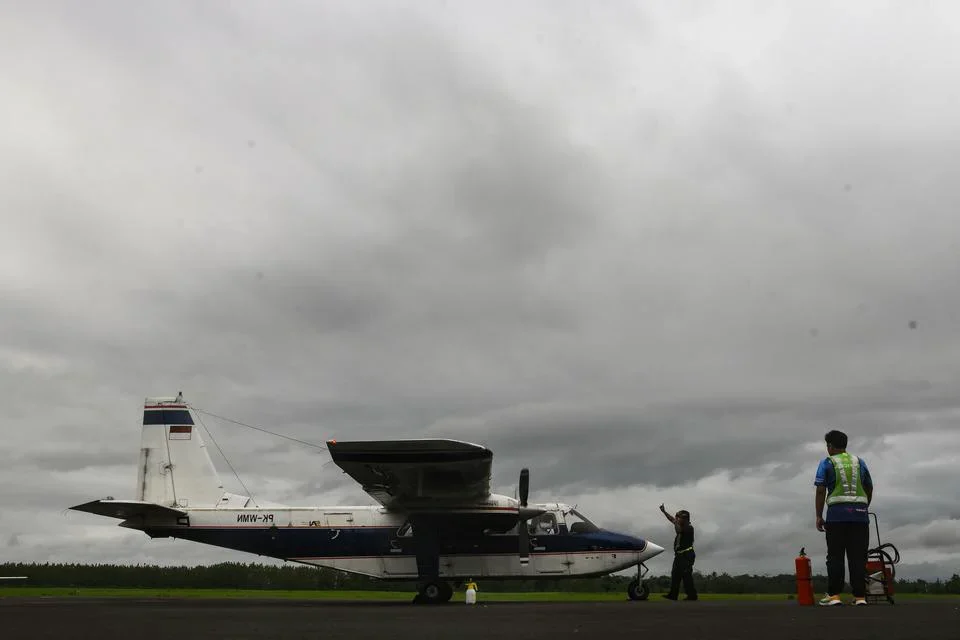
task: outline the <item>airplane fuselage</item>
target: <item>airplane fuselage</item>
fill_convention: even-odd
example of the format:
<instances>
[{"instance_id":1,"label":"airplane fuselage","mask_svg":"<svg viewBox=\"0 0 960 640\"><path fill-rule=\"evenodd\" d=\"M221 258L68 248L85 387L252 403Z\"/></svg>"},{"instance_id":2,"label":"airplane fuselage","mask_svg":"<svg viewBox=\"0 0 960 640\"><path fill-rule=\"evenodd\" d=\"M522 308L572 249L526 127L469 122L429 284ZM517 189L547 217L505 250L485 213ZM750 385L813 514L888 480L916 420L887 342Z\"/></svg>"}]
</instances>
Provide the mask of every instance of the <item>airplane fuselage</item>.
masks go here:
<instances>
[{"instance_id":1,"label":"airplane fuselage","mask_svg":"<svg viewBox=\"0 0 960 640\"><path fill-rule=\"evenodd\" d=\"M413 580L418 576L414 543L407 518L384 507L360 507L278 508L186 508L187 516L171 520L137 523L128 520L124 526L142 530L150 536L178 538L295 562L341 570L388 580ZM481 578L520 579L603 575L632 567L661 552L661 548L642 539L601 529L574 533L568 526L568 521L576 518L565 504L535 504L546 512L530 525L530 561L523 566L517 553L518 535L515 527L508 531L456 536L443 542L440 552L440 577L447 579ZM478 514L492 510L512 511L510 506L466 507L463 515Z\"/></svg>"}]
</instances>

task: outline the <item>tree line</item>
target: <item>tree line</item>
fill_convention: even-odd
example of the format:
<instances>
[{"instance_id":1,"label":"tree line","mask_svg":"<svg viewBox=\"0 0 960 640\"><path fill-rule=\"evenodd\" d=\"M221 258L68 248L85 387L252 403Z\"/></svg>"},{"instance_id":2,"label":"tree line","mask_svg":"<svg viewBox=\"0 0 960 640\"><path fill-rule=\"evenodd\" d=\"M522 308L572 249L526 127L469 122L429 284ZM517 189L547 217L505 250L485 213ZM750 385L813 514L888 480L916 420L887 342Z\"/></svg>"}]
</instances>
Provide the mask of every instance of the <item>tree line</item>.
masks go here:
<instances>
[{"instance_id":1,"label":"tree line","mask_svg":"<svg viewBox=\"0 0 960 640\"><path fill-rule=\"evenodd\" d=\"M0 575L27 576L28 580L17 584L48 587L153 588L175 589L184 588L279 590L354 590L406 591L412 589L409 582L388 582L329 569L297 565L266 565L255 563L224 563L200 566L179 566L46 563L0 563ZM796 594L796 583L794 574L761 575L694 572L697 589L703 593L734 594ZM549 591L580 592L623 592L633 576L607 576L596 578L557 580L538 579L522 580L486 580L477 575L477 580L486 592L526 592ZM960 594L960 575L955 574L948 580L927 581L896 579L894 589L899 593ZM653 593L667 592L670 582L670 575L649 575L646 579ZM824 593L826 588L826 576L814 575L813 580L815 593Z\"/></svg>"}]
</instances>

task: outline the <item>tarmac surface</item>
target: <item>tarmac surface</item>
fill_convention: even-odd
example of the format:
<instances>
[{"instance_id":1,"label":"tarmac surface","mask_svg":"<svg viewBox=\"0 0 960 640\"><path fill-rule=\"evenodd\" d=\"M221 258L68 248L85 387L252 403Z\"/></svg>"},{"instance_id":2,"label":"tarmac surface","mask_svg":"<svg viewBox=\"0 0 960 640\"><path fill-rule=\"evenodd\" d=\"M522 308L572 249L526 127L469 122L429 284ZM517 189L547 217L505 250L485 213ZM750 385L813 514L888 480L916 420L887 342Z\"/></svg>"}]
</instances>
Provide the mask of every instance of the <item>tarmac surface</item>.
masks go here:
<instances>
[{"instance_id":1,"label":"tarmac surface","mask_svg":"<svg viewBox=\"0 0 960 640\"><path fill-rule=\"evenodd\" d=\"M781 640L823 638L886 640L960 638L960 600L899 600L896 605L876 604L865 607L801 607L794 602L726 601L671 602L667 601L577 603L453 603L437 606L417 606L405 603L254 600L117 599L0 597L0 633L11 640L82 638L138 640L204 638L234 639L343 639L347 638L468 640L475 639L640 638L728 639L757 638Z\"/></svg>"}]
</instances>

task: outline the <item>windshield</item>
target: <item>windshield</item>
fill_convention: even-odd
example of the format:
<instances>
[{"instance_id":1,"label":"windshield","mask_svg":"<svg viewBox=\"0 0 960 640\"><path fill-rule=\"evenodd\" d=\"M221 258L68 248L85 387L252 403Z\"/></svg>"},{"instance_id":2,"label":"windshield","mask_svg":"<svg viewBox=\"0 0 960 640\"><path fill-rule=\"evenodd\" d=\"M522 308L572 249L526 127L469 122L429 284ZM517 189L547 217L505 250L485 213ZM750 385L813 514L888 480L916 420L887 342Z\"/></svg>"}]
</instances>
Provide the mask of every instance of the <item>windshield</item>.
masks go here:
<instances>
[{"instance_id":1,"label":"windshield","mask_svg":"<svg viewBox=\"0 0 960 640\"><path fill-rule=\"evenodd\" d=\"M599 530L597 526L575 509L571 509L564 514L568 530L572 534L595 532Z\"/></svg>"}]
</instances>

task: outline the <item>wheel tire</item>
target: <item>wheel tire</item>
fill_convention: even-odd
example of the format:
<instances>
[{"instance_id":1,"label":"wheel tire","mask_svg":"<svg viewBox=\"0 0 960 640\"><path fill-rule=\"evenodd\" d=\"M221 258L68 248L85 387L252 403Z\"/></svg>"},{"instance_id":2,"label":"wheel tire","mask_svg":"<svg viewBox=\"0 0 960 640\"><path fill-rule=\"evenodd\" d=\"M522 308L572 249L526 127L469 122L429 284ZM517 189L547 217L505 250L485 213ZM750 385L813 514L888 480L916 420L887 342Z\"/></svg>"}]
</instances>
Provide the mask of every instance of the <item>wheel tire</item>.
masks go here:
<instances>
[{"instance_id":1,"label":"wheel tire","mask_svg":"<svg viewBox=\"0 0 960 640\"><path fill-rule=\"evenodd\" d=\"M638 601L647 600L650 593L649 585L636 579L629 583L627 590L627 595L630 600Z\"/></svg>"},{"instance_id":2,"label":"wheel tire","mask_svg":"<svg viewBox=\"0 0 960 640\"><path fill-rule=\"evenodd\" d=\"M444 583L438 582L430 582L423 585L418 594L418 602L424 604L435 604L445 602L444 595Z\"/></svg>"}]
</instances>

